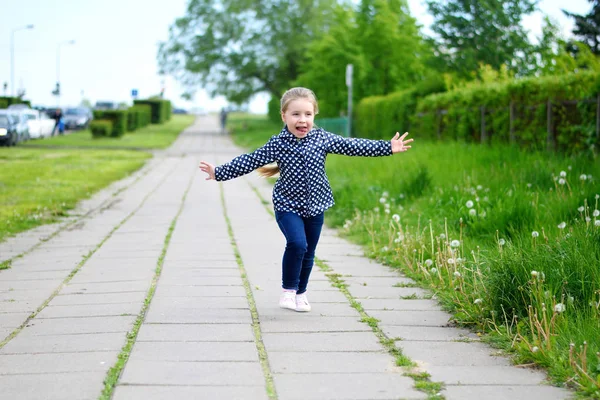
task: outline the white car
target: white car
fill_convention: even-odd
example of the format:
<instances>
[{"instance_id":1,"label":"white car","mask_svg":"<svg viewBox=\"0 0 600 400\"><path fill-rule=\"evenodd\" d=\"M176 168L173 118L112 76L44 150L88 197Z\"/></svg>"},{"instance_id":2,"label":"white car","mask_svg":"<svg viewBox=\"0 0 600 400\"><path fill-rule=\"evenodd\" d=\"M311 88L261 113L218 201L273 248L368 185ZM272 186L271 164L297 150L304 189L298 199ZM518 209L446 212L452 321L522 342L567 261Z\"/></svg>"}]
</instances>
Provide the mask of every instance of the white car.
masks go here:
<instances>
[{"instance_id":1,"label":"white car","mask_svg":"<svg viewBox=\"0 0 600 400\"><path fill-rule=\"evenodd\" d=\"M50 118L46 113L37 110L31 109L27 109L25 110L21 110L20 113L27 118L27 123L29 130L29 135L31 139L39 138L43 138L51 136L54 129L55 124L55 120Z\"/></svg>"},{"instance_id":2,"label":"white car","mask_svg":"<svg viewBox=\"0 0 600 400\"><path fill-rule=\"evenodd\" d=\"M27 123L27 119L22 113L22 111L17 111L13 109L0 109L0 114L6 115L10 115L16 120L16 124L17 142L25 141L29 139L30 135L29 134L29 128Z\"/></svg>"}]
</instances>

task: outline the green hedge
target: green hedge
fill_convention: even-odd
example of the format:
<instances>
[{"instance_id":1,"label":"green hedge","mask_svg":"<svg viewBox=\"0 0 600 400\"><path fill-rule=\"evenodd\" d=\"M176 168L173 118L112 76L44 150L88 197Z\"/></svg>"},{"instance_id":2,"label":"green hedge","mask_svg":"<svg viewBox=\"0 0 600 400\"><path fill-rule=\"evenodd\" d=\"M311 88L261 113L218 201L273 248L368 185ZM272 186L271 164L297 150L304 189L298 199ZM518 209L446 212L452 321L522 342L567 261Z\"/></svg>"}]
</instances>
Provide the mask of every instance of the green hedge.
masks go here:
<instances>
[{"instance_id":1,"label":"green hedge","mask_svg":"<svg viewBox=\"0 0 600 400\"><path fill-rule=\"evenodd\" d=\"M94 120L89 123L89 128L94 138L107 137L111 136L113 129L113 120L98 120Z\"/></svg>"},{"instance_id":2,"label":"green hedge","mask_svg":"<svg viewBox=\"0 0 600 400\"><path fill-rule=\"evenodd\" d=\"M467 141L514 142L523 147L539 150L551 148L571 153L589 149L598 144L598 138L595 131L596 119L596 100L600 91L600 75L593 72L580 72L580 73L540 78L532 78L513 80L508 82L474 86L426 97L419 101L416 113L413 117L414 127L420 136L447 138ZM485 136L482 138L482 126L485 127ZM511 138L511 108L513 117ZM549 108L551 113L548 125Z\"/></svg>"},{"instance_id":3,"label":"green hedge","mask_svg":"<svg viewBox=\"0 0 600 400\"><path fill-rule=\"evenodd\" d=\"M474 85L450 91L425 95L428 90L422 86L389 95L365 98L356 106L354 125L358 136L377 138L389 138L397 131L411 131L414 137L423 138L460 140L470 142L513 142L522 147L539 150L550 148L570 153L597 148L599 141L596 132L596 105L600 90L600 74L591 72L580 73L549 77L518 79L500 83ZM550 111L551 123L548 125L548 104L552 105ZM511 112L513 117L511 130ZM434 85L429 89L436 90Z\"/></svg>"},{"instance_id":4,"label":"green hedge","mask_svg":"<svg viewBox=\"0 0 600 400\"><path fill-rule=\"evenodd\" d=\"M151 110L150 106L146 105L137 105L129 108L128 111L127 130L130 132L134 131L139 128L145 127L150 123L151 117Z\"/></svg>"},{"instance_id":5,"label":"green hedge","mask_svg":"<svg viewBox=\"0 0 600 400\"><path fill-rule=\"evenodd\" d=\"M112 128L110 136L113 137L121 137L125 134L127 130L128 114L128 110L94 110L94 120L108 120L112 121Z\"/></svg>"},{"instance_id":6,"label":"green hedge","mask_svg":"<svg viewBox=\"0 0 600 400\"><path fill-rule=\"evenodd\" d=\"M10 105L15 104L25 104L30 107L31 107L31 102L27 100L22 100L21 98L15 97L0 96L0 109L2 109L6 108Z\"/></svg>"},{"instance_id":7,"label":"green hedge","mask_svg":"<svg viewBox=\"0 0 600 400\"><path fill-rule=\"evenodd\" d=\"M151 110L151 123L156 124L161 124L167 121L171 118L172 109L170 100L158 99L146 99L144 100L134 100L134 105L145 105L150 106Z\"/></svg>"}]
</instances>

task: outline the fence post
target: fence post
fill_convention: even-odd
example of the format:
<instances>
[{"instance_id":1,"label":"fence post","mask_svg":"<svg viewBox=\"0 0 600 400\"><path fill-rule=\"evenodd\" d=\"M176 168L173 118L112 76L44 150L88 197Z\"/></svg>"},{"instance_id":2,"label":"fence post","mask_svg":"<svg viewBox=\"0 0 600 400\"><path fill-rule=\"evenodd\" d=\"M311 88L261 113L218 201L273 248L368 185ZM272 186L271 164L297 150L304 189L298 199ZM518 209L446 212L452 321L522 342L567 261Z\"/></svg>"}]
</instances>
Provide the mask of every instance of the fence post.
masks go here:
<instances>
[{"instance_id":1,"label":"fence post","mask_svg":"<svg viewBox=\"0 0 600 400\"><path fill-rule=\"evenodd\" d=\"M514 102L515 101L511 100L509 110L509 142L513 145L515 141L514 128Z\"/></svg>"},{"instance_id":2,"label":"fence post","mask_svg":"<svg viewBox=\"0 0 600 400\"><path fill-rule=\"evenodd\" d=\"M487 141L487 136L485 120L485 106L481 106L480 108L481 120L481 143L486 143Z\"/></svg>"},{"instance_id":3,"label":"fence post","mask_svg":"<svg viewBox=\"0 0 600 400\"><path fill-rule=\"evenodd\" d=\"M547 102L547 149L550 150L555 150L556 146L555 139L553 131L552 118L552 103L551 99L548 99Z\"/></svg>"}]
</instances>

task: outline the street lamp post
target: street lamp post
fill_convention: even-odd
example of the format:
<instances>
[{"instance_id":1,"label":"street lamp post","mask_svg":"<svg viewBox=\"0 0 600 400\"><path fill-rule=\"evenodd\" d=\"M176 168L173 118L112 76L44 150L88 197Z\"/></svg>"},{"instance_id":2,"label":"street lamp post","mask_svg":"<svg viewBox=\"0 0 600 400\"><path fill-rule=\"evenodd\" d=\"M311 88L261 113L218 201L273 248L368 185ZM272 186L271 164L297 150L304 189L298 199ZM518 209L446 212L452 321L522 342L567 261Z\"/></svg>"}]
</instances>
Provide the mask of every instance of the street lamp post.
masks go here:
<instances>
[{"instance_id":1,"label":"street lamp post","mask_svg":"<svg viewBox=\"0 0 600 400\"><path fill-rule=\"evenodd\" d=\"M71 45L75 44L75 40L69 40L61 42L60 42L57 47L57 51L56 72L56 83L57 81L56 89L57 103L57 107L61 106L60 105L60 96L61 92L60 87L60 52L61 46L67 44L67 45Z\"/></svg>"},{"instance_id":2,"label":"street lamp post","mask_svg":"<svg viewBox=\"0 0 600 400\"><path fill-rule=\"evenodd\" d=\"M16 28L11 31L11 41L10 45L11 57L11 95L14 96L15 94L14 73L14 36L17 31L29 29L33 29L35 25L29 25Z\"/></svg>"}]
</instances>

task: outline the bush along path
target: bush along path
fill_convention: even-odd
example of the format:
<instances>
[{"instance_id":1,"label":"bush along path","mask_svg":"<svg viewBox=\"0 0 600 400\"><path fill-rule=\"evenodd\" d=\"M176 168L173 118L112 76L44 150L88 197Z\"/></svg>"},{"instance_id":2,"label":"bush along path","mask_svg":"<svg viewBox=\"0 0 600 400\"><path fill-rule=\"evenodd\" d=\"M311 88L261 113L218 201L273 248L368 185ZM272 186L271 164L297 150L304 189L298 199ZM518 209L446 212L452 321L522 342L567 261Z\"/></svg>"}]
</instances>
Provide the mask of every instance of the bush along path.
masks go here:
<instances>
[{"instance_id":1,"label":"bush along path","mask_svg":"<svg viewBox=\"0 0 600 400\"><path fill-rule=\"evenodd\" d=\"M138 399L180 398L309 399L425 399L525 398L568 399L572 393L546 384L543 372L514 367L468 332L454 328L449 315L441 311L429 293L395 271L363 257L363 251L326 229L318 251L319 261L308 291L314 310L304 314L278 308L281 252L286 243L265 203L271 194L268 182L252 175L222 184L205 181L197 172L200 158L224 162L241 152L219 133L217 121L207 116L185 132L170 148L156 156L162 162L116 196L113 204L68 230L61 232L15 261L11 269L0 271L0 372L1 398L83 399L87 398Z\"/></svg>"}]
</instances>

